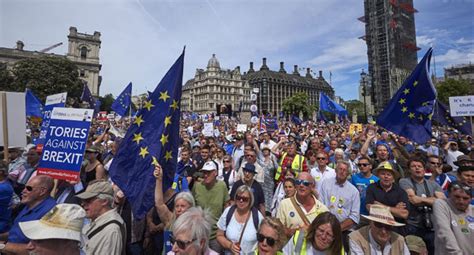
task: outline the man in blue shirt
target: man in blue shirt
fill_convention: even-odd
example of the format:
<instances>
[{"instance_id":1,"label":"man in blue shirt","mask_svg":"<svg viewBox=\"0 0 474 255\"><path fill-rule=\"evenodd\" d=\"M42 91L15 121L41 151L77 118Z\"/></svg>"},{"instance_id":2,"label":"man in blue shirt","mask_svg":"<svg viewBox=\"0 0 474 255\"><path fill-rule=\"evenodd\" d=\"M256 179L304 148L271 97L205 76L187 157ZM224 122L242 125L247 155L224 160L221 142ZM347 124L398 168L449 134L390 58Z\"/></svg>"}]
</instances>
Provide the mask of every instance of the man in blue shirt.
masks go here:
<instances>
[{"instance_id":1,"label":"man in blue shirt","mask_svg":"<svg viewBox=\"0 0 474 255\"><path fill-rule=\"evenodd\" d=\"M56 201L50 197L51 190L53 189L53 180L49 176L43 175L39 175L30 179L23 190L21 203L26 206L23 209L15 219L12 227L9 232L0 234L0 244L3 242L6 245L0 245L0 251L5 253L22 254L27 253L27 245L30 240L24 235L19 226L19 223L34 220L38 220L56 205Z\"/></svg>"},{"instance_id":2,"label":"man in blue shirt","mask_svg":"<svg viewBox=\"0 0 474 255\"><path fill-rule=\"evenodd\" d=\"M360 214L367 215L369 214L366 205L365 207L366 201L366 191L368 186L373 183L376 183L379 179L378 177L372 174L372 163L370 159L366 156L361 156L357 164L360 172L352 175L351 182L358 190L360 193Z\"/></svg>"},{"instance_id":3,"label":"man in blue shirt","mask_svg":"<svg viewBox=\"0 0 474 255\"><path fill-rule=\"evenodd\" d=\"M8 169L7 165L2 161L0 161L0 233L7 232L9 228L10 219L12 211L10 205L12 199L13 193L13 188L10 183L7 179Z\"/></svg>"}]
</instances>

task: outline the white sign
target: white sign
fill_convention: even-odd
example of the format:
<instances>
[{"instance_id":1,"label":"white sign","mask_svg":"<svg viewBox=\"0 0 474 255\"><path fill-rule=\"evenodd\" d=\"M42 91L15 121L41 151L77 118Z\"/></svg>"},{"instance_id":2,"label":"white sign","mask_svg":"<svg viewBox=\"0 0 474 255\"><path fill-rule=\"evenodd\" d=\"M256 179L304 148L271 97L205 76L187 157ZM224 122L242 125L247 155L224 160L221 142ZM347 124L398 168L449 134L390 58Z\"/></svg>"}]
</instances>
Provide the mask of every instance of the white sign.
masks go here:
<instances>
[{"instance_id":1,"label":"white sign","mask_svg":"<svg viewBox=\"0 0 474 255\"><path fill-rule=\"evenodd\" d=\"M252 116L251 119L251 123L254 124L258 123L259 119L257 116Z\"/></svg>"},{"instance_id":2,"label":"white sign","mask_svg":"<svg viewBox=\"0 0 474 255\"><path fill-rule=\"evenodd\" d=\"M474 95L468 95L470 96L465 96L449 97L450 113L451 117L470 116L474 116Z\"/></svg>"},{"instance_id":3,"label":"white sign","mask_svg":"<svg viewBox=\"0 0 474 255\"><path fill-rule=\"evenodd\" d=\"M257 112L258 108L257 105L254 104L250 106L250 110L253 112Z\"/></svg>"},{"instance_id":4,"label":"white sign","mask_svg":"<svg viewBox=\"0 0 474 255\"><path fill-rule=\"evenodd\" d=\"M237 132L240 132L245 133L247 130L247 125L245 124L238 124L237 127Z\"/></svg>"},{"instance_id":5,"label":"white sign","mask_svg":"<svg viewBox=\"0 0 474 255\"><path fill-rule=\"evenodd\" d=\"M0 92L0 146L4 146L5 142L4 139L3 120L3 116L6 115L7 123L8 141L7 143L9 147L26 147L26 126L25 93L9 92ZM6 108L4 108L3 98L3 94L6 94L5 98L6 100Z\"/></svg>"},{"instance_id":6,"label":"white sign","mask_svg":"<svg viewBox=\"0 0 474 255\"><path fill-rule=\"evenodd\" d=\"M47 96L45 105L58 104L62 103L66 103L67 93L68 92L63 92L65 93L60 93L52 95L49 95Z\"/></svg>"},{"instance_id":7,"label":"white sign","mask_svg":"<svg viewBox=\"0 0 474 255\"><path fill-rule=\"evenodd\" d=\"M257 99L257 95L255 94L251 94L251 101L256 101Z\"/></svg>"},{"instance_id":8,"label":"white sign","mask_svg":"<svg viewBox=\"0 0 474 255\"><path fill-rule=\"evenodd\" d=\"M206 137L210 137L214 135L214 130L213 123L211 122L207 123L204 123L203 129L202 131L203 135L208 136Z\"/></svg>"}]
</instances>

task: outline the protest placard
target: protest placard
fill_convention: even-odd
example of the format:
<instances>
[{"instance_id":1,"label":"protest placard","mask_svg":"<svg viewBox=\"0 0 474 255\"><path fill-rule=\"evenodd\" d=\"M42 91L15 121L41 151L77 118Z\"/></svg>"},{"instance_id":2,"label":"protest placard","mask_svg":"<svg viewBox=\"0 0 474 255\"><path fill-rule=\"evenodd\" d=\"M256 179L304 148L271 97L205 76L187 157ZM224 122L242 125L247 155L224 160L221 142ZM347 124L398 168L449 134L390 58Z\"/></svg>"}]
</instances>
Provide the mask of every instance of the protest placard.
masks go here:
<instances>
[{"instance_id":1,"label":"protest placard","mask_svg":"<svg viewBox=\"0 0 474 255\"><path fill-rule=\"evenodd\" d=\"M60 93L52 95L47 96L44 109L43 120L41 125L41 129L39 137L36 141L35 143L37 146L38 151L42 151L44 142L45 142L46 135L50 122L50 118L52 110L56 107L64 107L65 105L66 100L67 96L67 92L63 92L65 93Z\"/></svg>"},{"instance_id":2,"label":"protest placard","mask_svg":"<svg viewBox=\"0 0 474 255\"><path fill-rule=\"evenodd\" d=\"M473 116L474 116L474 95L469 95L467 96L466 96L449 97L450 114L452 117Z\"/></svg>"},{"instance_id":3,"label":"protest placard","mask_svg":"<svg viewBox=\"0 0 474 255\"><path fill-rule=\"evenodd\" d=\"M25 123L26 123L25 102L25 93L11 92L0 92L0 146L17 147L26 147L26 138L25 134L26 130Z\"/></svg>"},{"instance_id":4,"label":"protest placard","mask_svg":"<svg viewBox=\"0 0 474 255\"><path fill-rule=\"evenodd\" d=\"M204 123L203 129L202 132L204 135L205 136L210 137L214 135L214 130L213 123L211 122L207 123Z\"/></svg>"},{"instance_id":5,"label":"protest placard","mask_svg":"<svg viewBox=\"0 0 474 255\"><path fill-rule=\"evenodd\" d=\"M45 174L57 179L62 179L70 181L79 181L80 170L86 145L88 134L94 111L90 109L82 109L55 107L50 116L50 122L48 127L41 157L38 168L38 174Z\"/></svg>"},{"instance_id":6,"label":"protest placard","mask_svg":"<svg viewBox=\"0 0 474 255\"><path fill-rule=\"evenodd\" d=\"M240 132L245 133L247 130L247 125L245 124L237 124L237 129L236 127L237 132Z\"/></svg>"},{"instance_id":7,"label":"protest placard","mask_svg":"<svg viewBox=\"0 0 474 255\"><path fill-rule=\"evenodd\" d=\"M363 128L362 129L362 124L351 124L349 128L349 133L351 136L355 134L355 133L359 133L362 132Z\"/></svg>"}]
</instances>

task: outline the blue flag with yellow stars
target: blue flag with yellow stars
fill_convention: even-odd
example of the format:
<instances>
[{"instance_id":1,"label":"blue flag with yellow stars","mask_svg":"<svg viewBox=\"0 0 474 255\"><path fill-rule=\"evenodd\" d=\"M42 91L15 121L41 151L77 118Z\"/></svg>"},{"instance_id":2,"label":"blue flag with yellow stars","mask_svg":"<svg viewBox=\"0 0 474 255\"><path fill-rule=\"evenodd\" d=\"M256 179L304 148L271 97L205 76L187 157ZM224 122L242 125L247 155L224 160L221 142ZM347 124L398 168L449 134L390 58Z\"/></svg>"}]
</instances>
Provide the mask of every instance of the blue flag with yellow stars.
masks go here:
<instances>
[{"instance_id":1,"label":"blue flag with yellow stars","mask_svg":"<svg viewBox=\"0 0 474 255\"><path fill-rule=\"evenodd\" d=\"M118 115L123 116L125 116L128 109L129 109L131 103L132 85L131 81L128 85L122 92L115 100L111 106L111 109L115 111Z\"/></svg>"},{"instance_id":2,"label":"blue flag with yellow stars","mask_svg":"<svg viewBox=\"0 0 474 255\"><path fill-rule=\"evenodd\" d=\"M438 124L443 125L450 126L458 130L462 133L464 134L471 135L472 130L470 120L466 117L452 117L450 114L449 108L444 104L439 101L436 101L436 103L434 111L432 120L437 122Z\"/></svg>"},{"instance_id":3,"label":"blue flag with yellow stars","mask_svg":"<svg viewBox=\"0 0 474 255\"><path fill-rule=\"evenodd\" d=\"M31 90L27 89L26 94L26 101L25 99L26 105L26 116L43 118L43 106L39 99L33 94Z\"/></svg>"},{"instance_id":4,"label":"blue flag with yellow stars","mask_svg":"<svg viewBox=\"0 0 474 255\"><path fill-rule=\"evenodd\" d=\"M321 93L320 98L320 111L324 111L343 116L348 115L348 114L347 110L340 105L335 102L326 95L323 93Z\"/></svg>"},{"instance_id":5,"label":"blue flag with yellow stars","mask_svg":"<svg viewBox=\"0 0 474 255\"><path fill-rule=\"evenodd\" d=\"M154 197L155 177L153 176L154 166L158 163L163 167L163 190L167 190L173 181L176 167L179 142L180 114L180 102L181 98L184 52L169 70L138 112L135 119L130 126L112 163L109 170L112 181L123 191L131 205L135 218L142 219L154 204Z\"/></svg>"},{"instance_id":6,"label":"blue flag with yellow stars","mask_svg":"<svg viewBox=\"0 0 474 255\"><path fill-rule=\"evenodd\" d=\"M88 87L87 82L84 82L83 85L83 91L81 97L81 101L86 102L89 104L89 109L95 109L96 105L96 101L92 95L92 94Z\"/></svg>"},{"instance_id":7,"label":"blue flag with yellow stars","mask_svg":"<svg viewBox=\"0 0 474 255\"><path fill-rule=\"evenodd\" d=\"M398 135L404 136L421 145L431 138L431 121L434 104L436 97L436 92L430 78L429 71L430 61L432 53L431 47L422 59L402 85L379 116L378 115L377 124Z\"/></svg>"}]
</instances>

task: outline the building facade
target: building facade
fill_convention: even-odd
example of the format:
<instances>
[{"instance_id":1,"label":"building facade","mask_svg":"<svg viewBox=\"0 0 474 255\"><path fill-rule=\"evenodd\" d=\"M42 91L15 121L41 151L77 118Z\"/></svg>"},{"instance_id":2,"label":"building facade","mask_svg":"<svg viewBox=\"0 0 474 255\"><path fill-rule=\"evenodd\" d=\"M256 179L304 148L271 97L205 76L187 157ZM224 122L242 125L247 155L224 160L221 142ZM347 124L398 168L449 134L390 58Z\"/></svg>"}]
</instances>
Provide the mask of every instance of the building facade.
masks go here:
<instances>
[{"instance_id":1,"label":"building facade","mask_svg":"<svg viewBox=\"0 0 474 255\"><path fill-rule=\"evenodd\" d=\"M373 106L372 99L370 91L372 90L372 86L371 77L366 73L365 73L363 69L360 75L359 92L359 101L360 101L365 104L364 105L364 112L366 112L367 116L373 116L374 112L374 108Z\"/></svg>"},{"instance_id":2,"label":"building facade","mask_svg":"<svg viewBox=\"0 0 474 255\"><path fill-rule=\"evenodd\" d=\"M52 46L40 51L29 51L24 49L24 43L18 40L16 48L8 48L0 47L0 62L7 64L7 67L11 68L15 62L25 59L47 56L66 58L75 63L78 68L79 76L89 87L91 93L95 96L99 95L100 86L102 78L100 74L101 67L99 55L101 46L100 33L96 31L93 35L82 33L78 33L75 27L69 27L68 44L68 53L65 55L47 53L47 51L62 44L62 43Z\"/></svg>"},{"instance_id":3,"label":"building facade","mask_svg":"<svg viewBox=\"0 0 474 255\"><path fill-rule=\"evenodd\" d=\"M465 80L469 81L473 86L474 84L474 65L470 63L468 64L462 64L450 67L451 68L445 68L444 71L444 78L446 79Z\"/></svg>"},{"instance_id":4,"label":"building facade","mask_svg":"<svg viewBox=\"0 0 474 255\"><path fill-rule=\"evenodd\" d=\"M181 111L188 111L203 114L215 113L218 105L229 105L230 103L233 112L238 112L242 103L242 111L248 111L250 98L250 88L243 82L239 66L232 70L226 69L221 69L219 62L214 53L208 62L206 69L197 69L194 78L189 80L184 84L182 92L181 107Z\"/></svg>"},{"instance_id":5,"label":"building facade","mask_svg":"<svg viewBox=\"0 0 474 255\"><path fill-rule=\"evenodd\" d=\"M270 70L266 63L266 58L263 58L263 62L261 68L256 72L253 67L253 62L250 62L250 69L244 74L243 78L248 85L252 90L257 89L257 105L260 113L269 113L277 116L282 110L282 104L284 100L294 95L294 94L302 92L308 95L309 104L318 106L319 104L320 93L323 92L330 97L334 99L334 90L322 76L322 71L319 71L319 77L313 77L309 68L304 76L300 75L297 64L294 67L294 71L291 73L287 73L284 67L284 62L280 62L280 67L279 71L274 71Z\"/></svg>"},{"instance_id":6,"label":"building facade","mask_svg":"<svg viewBox=\"0 0 474 255\"><path fill-rule=\"evenodd\" d=\"M365 23L365 36L360 37L366 40L367 46L369 74L372 79L372 89L371 94L376 113L381 112L398 89L417 64L417 54L416 37L414 15L417 10L413 8L413 0L364 0L364 7L365 15L358 19Z\"/></svg>"}]
</instances>

